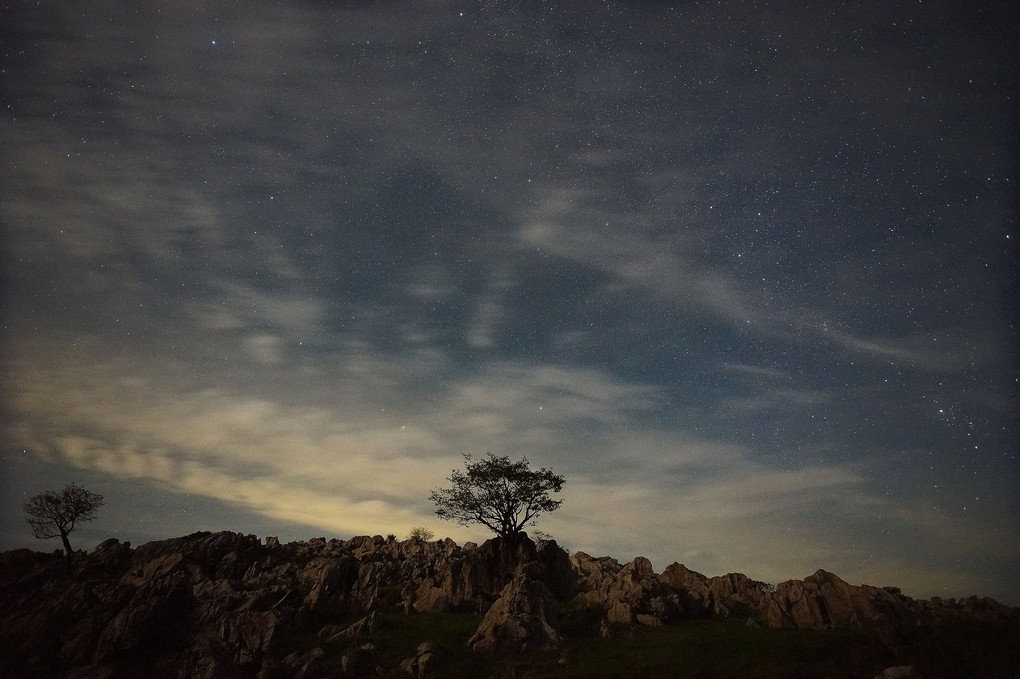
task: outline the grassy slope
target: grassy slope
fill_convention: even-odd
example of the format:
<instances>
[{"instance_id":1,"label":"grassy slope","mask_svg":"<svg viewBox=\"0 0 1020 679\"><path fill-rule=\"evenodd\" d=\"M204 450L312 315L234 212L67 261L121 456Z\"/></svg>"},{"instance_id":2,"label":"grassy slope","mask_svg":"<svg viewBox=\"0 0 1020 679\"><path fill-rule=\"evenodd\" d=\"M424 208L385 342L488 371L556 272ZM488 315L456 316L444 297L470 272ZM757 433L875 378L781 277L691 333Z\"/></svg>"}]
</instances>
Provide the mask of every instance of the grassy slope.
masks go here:
<instances>
[{"instance_id":1,"label":"grassy slope","mask_svg":"<svg viewBox=\"0 0 1020 679\"><path fill-rule=\"evenodd\" d=\"M561 612L559 627L567 640L556 652L518 655L487 655L470 652L464 644L480 622L481 616L456 613L404 614L395 610L385 611L381 628L369 640L326 646L328 666L338 666L345 651L370 642L376 647L366 653L373 663L392 670L387 676L407 677L396 668L402 659L413 656L418 645L424 640L436 641L443 647L441 677L588 678L701 678L735 677L773 679L793 677L869 679L884 667L901 664L915 664L927 679L967 676L1020 677L1020 625L986 625L977 623L945 625L939 632L916 630L910 649L895 654L866 632L847 630L826 631L769 629L745 626L743 619L698 620L659 628L612 628L612 639L598 638L599 612L568 608ZM324 645L312 635L290 638L291 649Z\"/></svg>"}]
</instances>

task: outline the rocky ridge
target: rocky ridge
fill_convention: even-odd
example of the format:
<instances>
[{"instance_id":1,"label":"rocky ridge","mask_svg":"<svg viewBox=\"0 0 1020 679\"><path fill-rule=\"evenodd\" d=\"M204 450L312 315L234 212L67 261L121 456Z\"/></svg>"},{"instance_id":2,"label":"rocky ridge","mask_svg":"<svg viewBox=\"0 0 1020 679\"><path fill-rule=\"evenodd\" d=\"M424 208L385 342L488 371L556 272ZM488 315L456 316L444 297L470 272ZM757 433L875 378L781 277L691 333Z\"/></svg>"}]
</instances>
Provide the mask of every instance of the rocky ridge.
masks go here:
<instances>
[{"instance_id":1,"label":"rocky ridge","mask_svg":"<svg viewBox=\"0 0 1020 679\"><path fill-rule=\"evenodd\" d=\"M588 606L600 611L604 636L627 626L659 626L693 618L737 616L770 628L871 628L887 643L896 644L900 629L952 619L985 620L1016 619L1020 611L983 598L915 600L890 587L852 586L827 571L771 586L734 573L711 578L674 563L658 575L642 556L626 564L578 552L570 556L552 541L498 540L461 546L448 539L429 543L362 536L345 541L318 539L282 544L276 539L220 531L148 543L136 548L111 538L89 553L75 554L70 566L60 557L20 549L0 556L0 676L100 678L144 675L214 679L222 677L324 677L323 648L334 643L364 643L343 656L341 676L364 676L397 669L372 666L371 641L383 609L400 609L408 614L445 609L486 614L467 644L478 652L547 650L562 643L556 620L559 605ZM441 650L425 639L417 654L400 665L409 675L424 676L441 662ZM291 633L315 634L322 644L309 650L285 653L283 640ZM353 616L361 616L352 626L336 624Z\"/></svg>"}]
</instances>

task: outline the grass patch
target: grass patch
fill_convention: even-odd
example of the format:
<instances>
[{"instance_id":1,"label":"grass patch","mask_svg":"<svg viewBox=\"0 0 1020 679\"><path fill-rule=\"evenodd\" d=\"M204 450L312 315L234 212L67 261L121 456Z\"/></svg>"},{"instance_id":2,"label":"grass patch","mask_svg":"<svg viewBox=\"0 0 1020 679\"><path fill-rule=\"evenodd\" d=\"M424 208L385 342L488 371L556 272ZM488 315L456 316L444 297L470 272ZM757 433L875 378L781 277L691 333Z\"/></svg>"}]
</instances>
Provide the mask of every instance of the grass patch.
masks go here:
<instances>
[{"instance_id":1,"label":"grass patch","mask_svg":"<svg viewBox=\"0 0 1020 679\"><path fill-rule=\"evenodd\" d=\"M1020 621L981 622L973 621L947 620L932 628L916 628L908 637L912 662L926 679L975 676L994 678L1013 679L1020 676Z\"/></svg>"},{"instance_id":2,"label":"grass patch","mask_svg":"<svg viewBox=\"0 0 1020 679\"><path fill-rule=\"evenodd\" d=\"M386 668L395 667L403 660L413 656L421 642L430 641L437 643L442 650L444 676L476 676L476 672L485 672L485 659L470 651L466 646L467 641L481 623L482 616L477 614L442 612L428 612L409 615L399 611L389 611L383 614L382 626L373 640L380 649L380 665ZM408 676L398 671L388 676Z\"/></svg>"},{"instance_id":3,"label":"grass patch","mask_svg":"<svg viewBox=\"0 0 1020 679\"><path fill-rule=\"evenodd\" d=\"M536 677L586 677L610 679L624 679L640 677L668 679L681 678L742 677L768 679L783 677L812 677L816 678L874 676L874 670L887 666L888 653L873 639L862 633L837 631L823 632L748 628L742 620L716 619L692 621L664 627L611 628L612 638L606 640L595 638L575 638L567 640L556 666L530 675Z\"/></svg>"},{"instance_id":4,"label":"grass patch","mask_svg":"<svg viewBox=\"0 0 1020 679\"><path fill-rule=\"evenodd\" d=\"M422 641L436 642L441 648L442 667L436 677L491 677L498 679L708 679L739 677L751 679L871 679L884 667L913 663L927 679L961 676L1016 677L1019 660L1016 639L1020 638L1018 624L949 623L936 630L916 629L907 650L896 655L869 632L861 630L795 630L748 627L743 619L694 620L661 627L611 626L611 639L600 639L601 613L598 609L566 606L562 607L557 625L565 641L557 651L523 654L479 654L468 649L465 643L481 622L482 616L468 613L435 612L407 615L397 609L383 610L380 628L368 639L326 645L313 634L295 635L287 643L294 650L319 646L326 650L326 668L339 667L343 653L371 643L375 648L363 654L393 677L407 677L398 667L400 661L413 656Z\"/></svg>"},{"instance_id":5,"label":"grass patch","mask_svg":"<svg viewBox=\"0 0 1020 679\"><path fill-rule=\"evenodd\" d=\"M488 666L487 659L472 652L466 646L466 642L481 623L482 616L477 614L442 612L428 612L408 615L396 608L380 609L381 619L377 630L368 638L327 643L318 637L315 631L290 633L280 640L280 655L296 651L307 651L319 646L326 653L321 668L327 672L339 672L343 656L369 644L373 646L371 650L357 651L365 660L388 670L387 677L407 677L406 673L399 670L400 662L415 655L421 642L430 641L440 644L443 661L443 676L482 676ZM352 624L362 618L362 614L344 616L329 623L340 627Z\"/></svg>"}]
</instances>

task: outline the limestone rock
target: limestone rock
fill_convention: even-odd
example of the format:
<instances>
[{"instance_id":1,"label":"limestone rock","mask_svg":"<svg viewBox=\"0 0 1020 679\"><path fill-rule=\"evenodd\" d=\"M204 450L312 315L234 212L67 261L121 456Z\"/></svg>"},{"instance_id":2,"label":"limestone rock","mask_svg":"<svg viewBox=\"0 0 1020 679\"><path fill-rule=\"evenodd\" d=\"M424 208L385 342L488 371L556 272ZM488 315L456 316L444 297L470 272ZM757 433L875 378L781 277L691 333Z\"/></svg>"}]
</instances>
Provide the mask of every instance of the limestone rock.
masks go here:
<instances>
[{"instance_id":1,"label":"limestone rock","mask_svg":"<svg viewBox=\"0 0 1020 679\"><path fill-rule=\"evenodd\" d=\"M912 666L898 666L885 669L874 678L876 679L922 679L921 674Z\"/></svg>"},{"instance_id":2,"label":"limestone rock","mask_svg":"<svg viewBox=\"0 0 1020 679\"><path fill-rule=\"evenodd\" d=\"M691 617L701 617L711 615L716 612L715 601L715 595L709 584L709 578L676 562L665 568L659 579L668 587L678 594L678 601L685 614Z\"/></svg>"},{"instance_id":3,"label":"limestone rock","mask_svg":"<svg viewBox=\"0 0 1020 679\"><path fill-rule=\"evenodd\" d=\"M219 619L217 639L219 647L230 649L229 656L235 665L250 665L259 662L264 652L268 650L270 644L279 630L286 627L280 615L272 611L257 611L249 609L244 609L231 614L220 611L208 616L210 620Z\"/></svg>"},{"instance_id":4,"label":"limestone rock","mask_svg":"<svg viewBox=\"0 0 1020 679\"><path fill-rule=\"evenodd\" d=\"M472 640L472 647L518 650L556 646L555 602L570 600L600 607L604 633L610 634L610 621L636 625L664 625L684 616L740 615L772 627L856 627L873 629L888 645L900 645L908 637L899 630L957 620L1016 621L1020 611L983 598L914 600L893 587L851 586L826 570L770 588L739 573L710 578L675 563L657 576L647 559L638 558L628 564L579 552L570 557L552 541L496 540L460 548L450 539L422 544L364 535L347 541L322 538L286 543L231 532L202 532L138 546L111 539L67 562L61 555L19 550L0 554L0 676L120 677L125 676L307 678L323 675L321 648L286 656L280 640L290 633L320 630L324 640L350 629L351 638L371 633L385 609L426 610L445 608L488 612ZM347 665L358 677L376 673L376 652L364 647L348 653ZM424 649L414 656L415 672L425 671L443 658L441 651ZM365 616L352 627L333 624L353 612Z\"/></svg>"},{"instance_id":5,"label":"limestone rock","mask_svg":"<svg viewBox=\"0 0 1020 679\"><path fill-rule=\"evenodd\" d=\"M560 639L554 627L556 601L544 583L534 578L536 568L525 568L520 569L486 614L477 630L468 641L468 646L477 651L499 651L518 652L550 649L559 645Z\"/></svg>"},{"instance_id":6,"label":"limestone rock","mask_svg":"<svg viewBox=\"0 0 1020 679\"><path fill-rule=\"evenodd\" d=\"M919 623L919 616L908 598L892 590L866 586L852 586L833 574L822 569L802 581L794 580L780 583L769 601L762 608L767 624L776 627L818 628L847 628L876 627L889 628L905 625L915 625Z\"/></svg>"},{"instance_id":7,"label":"limestone rock","mask_svg":"<svg viewBox=\"0 0 1020 679\"><path fill-rule=\"evenodd\" d=\"M373 659L373 654L370 649L359 648L349 650L344 653L341 659L341 670L345 675L353 677L367 677L378 673L378 668Z\"/></svg>"},{"instance_id":8,"label":"limestone rock","mask_svg":"<svg viewBox=\"0 0 1020 679\"><path fill-rule=\"evenodd\" d=\"M97 640L93 657L94 663L100 664L136 653L142 649L155 647L176 648L183 646L185 639L181 627L166 624L167 620L185 620L197 604L191 593L186 571L178 570L158 580L151 580L134 592L130 599L105 626Z\"/></svg>"},{"instance_id":9,"label":"limestone rock","mask_svg":"<svg viewBox=\"0 0 1020 679\"><path fill-rule=\"evenodd\" d=\"M407 592L410 597L406 606L420 612L440 610L486 611L522 564L533 564L538 570L536 576L548 585L555 596L568 597L575 587L575 576L564 551L553 543L544 545L540 551L526 536L521 536L517 541L509 541L498 538L492 539L473 549L448 556L445 548L439 555L441 567L434 573L422 578L416 590ZM427 543L428 546L443 543Z\"/></svg>"},{"instance_id":10,"label":"limestone rock","mask_svg":"<svg viewBox=\"0 0 1020 679\"><path fill-rule=\"evenodd\" d=\"M349 598L351 611L363 612L372 610L378 604L379 587L384 575L384 565L380 562L373 561L366 563L362 563L358 568L357 577L350 587Z\"/></svg>"},{"instance_id":11,"label":"limestone rock","mask_svg":"<svg viewBox=\"0 0 1020 679\"><path fill-rule=\"evenodd\" d=\"M593 588L579 594L575 600L579 603L601 606L609 623L638 624L657 626L679 617L682 612L679 595L668 587L654 572L648 558L640 557L617 569L618 563L594 560L582 553L574 556L573 562L578 569L581 582Z\"/></svg>"},{"instance_id":12,"label":"limestone rock","mask_svg":"<svg viewBox=\"0 0 1020 679\"><path fill-rule=\"evenodd\" d=\"M313 559L298 575L303 590L308 589L303 604L312 616L323 617L346 612L351 608L348 596L351 584L356 578L358 565L355 560L348 558L335 558L323 556Z\"/></svg>"},{"instance_id":13,"label":"limestone rock","mask_svg":"<svg viewBox=\"0 0 1020 679\"><path fill-rule=\"evenodd\" d=\"M377 610L372 613L331 636L326 640L329 642L336 642L353 639L362 638L366 638L376 631L381 621L381 617Z\"/></svg>"},{"instance_id":14,"label":"limestone rock","mask_svg":"<svg viewBox=\"0 0 1020 679\"><path fill-rule=\"evenodd\" d=\"M400 664L399 668L413 677L426 677L434 675L442 663L442 650L436 642L426 641L418 646L415 656L404 660Z\"/></svg>"},{"instance_id":15,"label":"limestone rock","mask_svg":"<svg viewBox=\"0 0 1020 679\"><path fill-rule=\"evenodd\" d=\"M751 616L762 610L769 598L769 594L765 590L762 583L753 580L741 573L730 573L723 576L717 576L708 579L708 584L713 596L713 614L723 616Z\"/></svg>"},{"instance_id":16,"label":"limestone rock","mask_svg":"<svg viewBox=\"0 0 1020 679\"><path fill-rule=\"evenodd\" d=\"M577 590L578 586L572 563L565 550L557 544L555 540L550 539L540 541L536 548L536 560L541 566L541 579L547 586L554 597L558 600L565 600L571 598Z\"/></svg>"},{"instance_id":17,"label":"limestone rock","mask_svg":"<svg viewBox=\"0 0 1020 679\"><path fill-rule=\"evenodd\" d=\"M317 667L325 656L325 652L320 648L316 647L304 652L293 652L279 660L267 659L255 679L304 679L315 676Z\"/></svg>"},{"instance_id":18,"label":"limestone rock","mask_svg":"<svg viewBox=\"0 0 1020 679\"><path fill-rule=\"evenodd\" d=\"M578 581L577 585L581 591L580 596L588 592L597 592L605 588L619 572L622 568L621 564L616 560L609 557L593 557L584 552L578 551L569 558Z\"/></svg>"}]
</instances>

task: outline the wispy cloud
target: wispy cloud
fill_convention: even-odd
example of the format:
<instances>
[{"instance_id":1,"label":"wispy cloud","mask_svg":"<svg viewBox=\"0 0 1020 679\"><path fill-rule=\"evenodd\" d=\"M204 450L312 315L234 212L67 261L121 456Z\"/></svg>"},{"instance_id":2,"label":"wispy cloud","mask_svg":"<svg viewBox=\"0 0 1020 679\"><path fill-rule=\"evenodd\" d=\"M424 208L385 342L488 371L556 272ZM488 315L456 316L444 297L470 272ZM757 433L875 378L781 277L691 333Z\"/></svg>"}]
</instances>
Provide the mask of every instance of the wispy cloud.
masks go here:
<instances>
[{"instance_id":1,"label":"wispy cloud","mask_svg":"<svg viewBox=\"0 0 1020 679\"><path fill-rule=\"evenodd\" d=\"M684 234L689 231L705 238L704 226L682 222L669 231L669 238L647 236L627 222L632 217L624 213L591 214L578 191L555 190L527 216L518 234L521 245L567 258L612 275L614 280L633 294L647 294L679 311L707 315L741 332L798 341L827 341L844 355L874 362L895 362L931 371L953 371L989 360L988 353L980 353L945 334L945 328L933 329L933 333L896 337L871 337L835 328L847 325L839 320L845 314L838 305L813 306L788 297L776 283L756 279L736 261L727 266L706 264L702 253L696 252ZM626 236L615 235L618 230Z\"/></svg>"},{"instance_id":2,"label":"wispy cloud","mask_svg":"<svg viewBox=\"0 0 1020 679\"><path fill-rule=\"evenodd\" d=\"M926 335L913 334L905 337L872 337L856 336L824 327L820 329L822 335L855 355L891 364L907 364L938 372L952 372L985 364L998 358L999 346L982 340L979 345L967 345L947 334L943 328Z\"/></svg>"}]
</instances>

